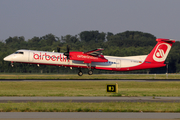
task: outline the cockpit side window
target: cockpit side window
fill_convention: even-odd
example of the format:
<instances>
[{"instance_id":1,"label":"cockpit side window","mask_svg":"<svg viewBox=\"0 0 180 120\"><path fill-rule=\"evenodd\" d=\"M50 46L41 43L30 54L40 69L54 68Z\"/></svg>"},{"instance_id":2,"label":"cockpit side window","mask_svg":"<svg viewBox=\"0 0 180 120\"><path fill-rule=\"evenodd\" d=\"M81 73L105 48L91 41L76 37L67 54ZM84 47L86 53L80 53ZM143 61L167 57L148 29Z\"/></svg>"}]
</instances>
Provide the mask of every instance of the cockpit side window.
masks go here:
<instances>
[{"instance_id":1,"label":"cockpit side window","mask_svg":"<svg viewBox=\"0 0 180 120\"><path fill-rule=\"evenodd\" d=\"M13 54L25 54L23 52L17 51Z\"/></svg>"},{"instance_id":2,"label":"cockpit side window","mask_svg":"<svg viewBox=\"0 0 180 120\"><path fill-rule=\"evenodd\" d=\"M23 54L23 52L19 52L19 54Z\"/></svg>"}]
</instances>

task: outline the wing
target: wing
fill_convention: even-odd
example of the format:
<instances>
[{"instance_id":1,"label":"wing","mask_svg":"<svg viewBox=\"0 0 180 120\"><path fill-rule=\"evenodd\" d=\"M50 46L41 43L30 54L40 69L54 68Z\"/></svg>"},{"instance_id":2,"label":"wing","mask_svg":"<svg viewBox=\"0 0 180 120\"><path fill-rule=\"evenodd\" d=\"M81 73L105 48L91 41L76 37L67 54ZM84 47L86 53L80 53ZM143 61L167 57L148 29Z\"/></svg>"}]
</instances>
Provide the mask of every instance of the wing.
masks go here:
<instances>
[{"instance_id":1,"label":"wing","mask_svg":"<svg viewBox=\"0 0 180 120\"><path fill-rule=\"evenodd\" d=\"M103 52L101 51L105 49L99 48L98 48L90 51L84 52L84 54L95 56L97 56L101 54Z\"/></svg>"}]
</instances>

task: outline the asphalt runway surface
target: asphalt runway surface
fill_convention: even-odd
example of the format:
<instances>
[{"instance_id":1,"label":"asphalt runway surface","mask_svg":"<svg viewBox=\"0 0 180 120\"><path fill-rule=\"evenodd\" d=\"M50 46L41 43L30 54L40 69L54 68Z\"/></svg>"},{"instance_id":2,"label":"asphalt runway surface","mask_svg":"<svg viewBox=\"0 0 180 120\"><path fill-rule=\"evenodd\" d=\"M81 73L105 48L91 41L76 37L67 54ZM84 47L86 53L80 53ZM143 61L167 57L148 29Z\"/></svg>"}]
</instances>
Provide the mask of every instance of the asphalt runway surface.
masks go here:
<instances>
[{"instance_id":1,"label":"asphalt runway surface","mask_svg":"<svg viewBox=\"0 0 180 120\"><path fill-rule=\"evenodd\" d=\"M0 101L1 103L16 102L96 102L94 103L103 102L180 102L180 97L0 97Z\"/></svg>"},{"instance_id":2,"label":"asphalt runway surface","mask_svg":"<svg viewBox=\"0 0 180 120\"><path fill-rule=\"evenodd\" d=\"M121 113L115 112L117 113L109 112L23 112L19 112L3 113L4 112L0 113L0 120L37 120L35 119L42 120L80 120L120 120L118 119L125 120L165 120L171 120L175 119L176 120L180 119L180 114L178 113Z\"/></svg>"},{"instance_id":3,"label":"asphalt runway surface","mask_svg":"<svg viewBox=\"0 0 180 120\"><path fill-rule=\"evenodd\" d=\"M0 79L0 81L5 81L9 82L14 81L130 81L145 82L154 82L163 81L170 82L175 81L180 82L180 79L97 79L99 80L91 79L69 79L71 80L67 79L50 79L52 80L46 79L36 79L38 80L32 79Z\"/></svg>"}]
</instances>

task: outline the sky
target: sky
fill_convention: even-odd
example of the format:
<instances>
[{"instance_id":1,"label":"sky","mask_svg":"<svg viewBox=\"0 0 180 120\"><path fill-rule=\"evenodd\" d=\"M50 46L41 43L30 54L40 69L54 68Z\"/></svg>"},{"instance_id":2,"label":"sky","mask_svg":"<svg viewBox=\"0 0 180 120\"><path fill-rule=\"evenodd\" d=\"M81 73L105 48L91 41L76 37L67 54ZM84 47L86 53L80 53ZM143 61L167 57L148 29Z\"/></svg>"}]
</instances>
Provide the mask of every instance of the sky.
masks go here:
<instances>
[{"instance_id":1,"label":"sky","mask_svg":"<svg viewBox=\"0 0 180 120\"><path fill-rule=\"evenodd\" d=\"M33 38L34 36L41 37L47 34L51 33L58 37L64 36L69 34L72 35L77 35L83 31L88 31L97 30L100 32L111 32L114 34L120 33L126 31L139 31L151 34L158 38L163 38L174 39L180 42L180 0L0 0L0 40L3 41L10 37L19 36L24 36L26 40Z\"/></svg>"}]
</instances>

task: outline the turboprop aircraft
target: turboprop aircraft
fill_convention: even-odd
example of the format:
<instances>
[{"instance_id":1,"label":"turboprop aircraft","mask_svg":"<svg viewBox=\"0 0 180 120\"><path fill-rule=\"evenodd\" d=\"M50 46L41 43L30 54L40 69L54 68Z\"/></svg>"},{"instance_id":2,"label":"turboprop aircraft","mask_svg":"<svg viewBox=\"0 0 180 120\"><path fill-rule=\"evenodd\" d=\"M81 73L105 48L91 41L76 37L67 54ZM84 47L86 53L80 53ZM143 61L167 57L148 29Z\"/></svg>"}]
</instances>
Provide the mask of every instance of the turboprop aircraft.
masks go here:
<instances>
[{"instance_id":1,"label":"turboprop aircraft","mask_svg":"<svg viewBox=\"0 0 180 120\"><path fill-rule=\"evenodd\" d=\"M80 52L74 51L70 52L68 46L67 48L67 52L64 53L56 52L37 51L33 50L23 50L25 49L18 50L14 53L4 58L5 61L10 61L13 66L13 62L22 63L34 64L41 65L46 65L63 66L72 68L73 67L79 68L79 70L78 75L82 77L83 73L80 68L86 68L89 70L87 74L92 75L93 73L93 69L109 70L114 71L128 71L145 69L156 68L166 66L166 64L164 64L164 62L175 40L170 39L166 39L158 38L160 39L156 39L157 43L156 45L150 53L150 54L146 55L134 56L122 57L110 56L106 56L102 55L102 48L97 48L97 49L85 52Z\"/></svg>"}]
</instances>

